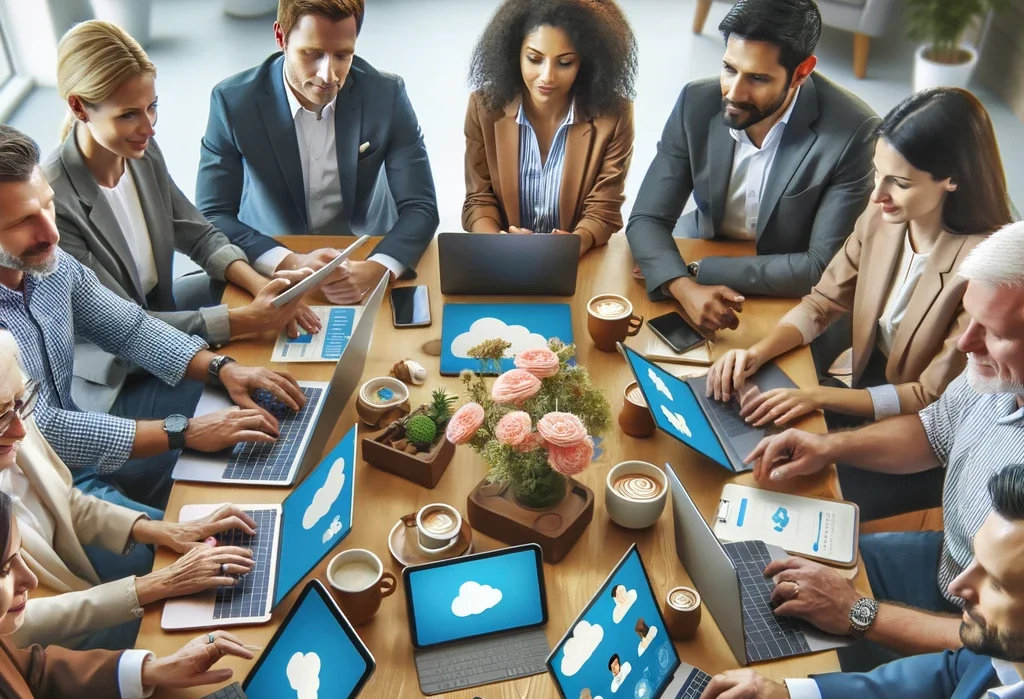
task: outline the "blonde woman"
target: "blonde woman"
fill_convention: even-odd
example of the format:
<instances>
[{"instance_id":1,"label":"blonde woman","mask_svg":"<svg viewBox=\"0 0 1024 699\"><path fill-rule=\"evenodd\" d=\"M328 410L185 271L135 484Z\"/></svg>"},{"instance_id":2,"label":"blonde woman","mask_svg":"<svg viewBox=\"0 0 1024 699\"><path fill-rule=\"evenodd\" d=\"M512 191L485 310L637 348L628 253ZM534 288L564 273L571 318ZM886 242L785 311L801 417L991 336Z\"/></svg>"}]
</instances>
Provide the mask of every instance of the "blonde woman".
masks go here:
<instances>
[{"instance_id":1,"label":"blonde woman","mask_svg":"<svg viewBox=\"0 0 1024 699\"><path fill-rule=\"evenodd\" d=\"M320 323L311 310L300 301L276 310L270 301L289 284L284 279L271 282L250 267L242 250L230 244L225 235L209 223L174 183L154 138L157 119L156 69L138 43L115 24L90 20L74 27L62 38L58 47L57 85L69 109L58 148L43 163L44 172L55 193L56 217L61 247L94 271L105 286L176 328L217 345L246 334L288 327L290 334L297 335L296 322L309 332L318 332ZM74 397L83 410L109 411L120 394L129 391L136 397L129 403L153 402L161 387L135 381L114 357L89 344L76 346ZM218 304L225 279L254 294L254 302L234 310ZM171 275L174 249L187 255L206 272L176 280Z\"/></svg>"}]
</instances>

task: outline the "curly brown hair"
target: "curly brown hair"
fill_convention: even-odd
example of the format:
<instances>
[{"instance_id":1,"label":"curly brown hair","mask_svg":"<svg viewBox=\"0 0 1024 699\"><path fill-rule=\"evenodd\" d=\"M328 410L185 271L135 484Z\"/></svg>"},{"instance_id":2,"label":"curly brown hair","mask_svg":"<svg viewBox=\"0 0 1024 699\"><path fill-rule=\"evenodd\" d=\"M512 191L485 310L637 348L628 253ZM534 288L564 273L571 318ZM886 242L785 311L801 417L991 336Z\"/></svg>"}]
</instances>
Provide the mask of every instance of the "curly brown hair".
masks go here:
<instances>
[{"instance_id":1,"label":"curly brown hair","mask_svg":"<svg viewBox=\"0 0 1024 699\"><path fill-rule=\"evenodd\" d=\"M476 44L470 64L469 81L471 89L477 92L488 109L502 110L522 91L523 82L520 65L520 54L524 38L539 26L553 26L563 31L573 43L580 58L580 69L573 87L573 96L580 111L590 117L621 113L635 97L634 83L637 75L638 53L634 34L623 12L614 0L506 0L496 11Z\"/></svg>"}]
</instances>

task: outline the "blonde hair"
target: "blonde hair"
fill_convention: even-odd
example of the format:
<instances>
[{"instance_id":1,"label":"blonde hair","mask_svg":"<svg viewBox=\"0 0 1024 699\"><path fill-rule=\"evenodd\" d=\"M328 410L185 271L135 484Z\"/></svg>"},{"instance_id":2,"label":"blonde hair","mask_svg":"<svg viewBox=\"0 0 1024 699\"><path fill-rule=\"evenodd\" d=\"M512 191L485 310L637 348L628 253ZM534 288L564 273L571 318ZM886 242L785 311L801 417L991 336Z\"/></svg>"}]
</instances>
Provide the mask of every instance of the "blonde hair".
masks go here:
<instances>
[{"instance_id":1,"label":"blonde hair","mask_svg":"<svg viewBox=\"0 0 1024 699\"><path fill-rule=\"evenodd\" d=\"M137 75L156 75L156 68L138 42L116 24L98 20L89 20L73 27L61 39L58 45L57 68L57 89L62 100L67 101L73 94L89 104L96 104L105 100L128 79ZM69 109L61 129L61 142L65 139L71 131L75 118Z\"/></svg>"}]
</instances>

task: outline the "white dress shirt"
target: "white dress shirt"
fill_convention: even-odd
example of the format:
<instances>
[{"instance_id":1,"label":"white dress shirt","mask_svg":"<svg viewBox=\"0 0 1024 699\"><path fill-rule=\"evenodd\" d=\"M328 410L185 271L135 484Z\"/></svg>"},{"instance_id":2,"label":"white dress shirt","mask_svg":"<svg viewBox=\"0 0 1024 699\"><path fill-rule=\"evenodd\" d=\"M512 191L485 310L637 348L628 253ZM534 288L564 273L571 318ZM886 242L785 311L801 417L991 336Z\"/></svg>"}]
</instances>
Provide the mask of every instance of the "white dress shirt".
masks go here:
<instances>
[{"instance_id":1,"label":"white dress shirt","mask_svg":"<svg viewBox=\"0 0 1024 699\"><path fill-rule=\"evenodd\" d=\"M144 295L148 295L158 283L158 275L152 248L152 244L137 189L129 168L126 166L122 175L114 188L99 187L110 206L131 252L138 274Z\"/></svg>"},{"instance_id":2,"label":"white dress shirt","mask_svg":"<svg viewBox=\"0 0 1024 699\"><path fill-rule=\"evenodd\" d=\"M340 214L343 207L339 166L337 159L335 122L336 97L323 108L320 115L303 107L296 97L285 74L284 81L286 95L295 126L307 208L307 218L310 233L316 233ZM271 276L284 259L291 251L283 247L276 247L262 254L254 263L254 268L266 276ZM373 254L368 259L384 266L398 278L406 271L405 265L390 256L381 254Z\"/></svg>"},{"instance_id":3,"label":"white dress shirt","mask_svg":"<svg viewBox=\"0 0 1024 699\"><path fill-rule=\"evenodd\" d=\"M11 499L14 513L21 526L26 526L34 531L52 546L56 531L56 520L20 467L15 464L0 472L0 490L8 495Z\"/></svg>"},{"instance_id":4,"label":"white dress shirt","mask_svg":"<svg viewBox=\"0 0 1024 699\"><path fill-rule=\"evenodd\" d=\"M744 130L729 129L736 142L725 210L718 233L726 239L739 240L755 240L760 202L786 126L799 97L802 88L798 88L789 106L780 119L772 126L759 148L754 145Z\"/></svg>"}]
</instances>

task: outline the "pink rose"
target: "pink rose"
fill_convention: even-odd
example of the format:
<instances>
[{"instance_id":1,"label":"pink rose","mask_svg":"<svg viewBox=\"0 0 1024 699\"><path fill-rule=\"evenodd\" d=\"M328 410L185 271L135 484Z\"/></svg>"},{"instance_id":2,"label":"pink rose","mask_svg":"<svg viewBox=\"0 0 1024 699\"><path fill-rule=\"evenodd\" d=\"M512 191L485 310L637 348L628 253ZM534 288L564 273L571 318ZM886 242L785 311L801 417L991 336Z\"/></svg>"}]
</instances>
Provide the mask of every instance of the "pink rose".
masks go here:
<instances>
[{"instance_id":1,"label":"pink rose","mask_svg":"<svg viewBox=\"0 0 1024 699\"><path fill-rule=\"evenodd\" d=\"M498 376L493 384L491 392L492 398L497 404L513 404L520 405L524 402L538 393L541 387L541 380L529 372L522 369L513 369Z\"/></svg>"},{"instance_id":2,"label":"pink rose","mask_svg":"<svg viewBox=\"0 0 1024 699\"><path fill-rule=\"evenodd\" d=\"M538 422L537 429L543 438L550 444L561 447L570 447L577 446L586 440L587 436L586 428L578 417L571 413L557 412L551 412L542 417Z\"/></svg>"},{"instance_id":3,"label":"pink rose","mask_svg":"<svg viewBox=\"0 0 1024 699\"><path fill-rule=\"evenodd\" d=\"M593 440L588 436L580 443L570 447L562 447L550 444L547 450L548 462L555 471L567 476L577 475L586 469L593 460L594 449Z\"/></svg>"},{"instance_id":4,"label":"pink rose","mask_svg":"<svg viewBox=\"0 0 1024 699\"><path fill-rule=\"evenodd\" d=\"M508 414L500 419L495 429L495 436L500 442L509 446L516 447L528 440L532 432L532 420L528 413L521 411L515 411Z\"/></svg>"},{"instance_id":5,"label":"pink rose","mask_svg":"<svg viewBox=\"0 0 1024 699\"><path fill-rule=\"evenodd\" d=\"M531 432L521 443L514 447L518 452L523 453L532 451L536 449L544 448L546 446L542 437L536 432Z\"/></svg>"},{"instance_id":6,"label":"pink rose","mask_svg":"<svg viewBox=\"0 0 1024 699\"><path fill-rule=\"evenodd\" d=\"M446 437L453 445L460 445L469 442L484 422L484 408L475 402L470 402L461 407L449 420L446 430Z\"/></svg>"},{"instance_id":7,"label":"pink rose","mask_svg":"<svg viewBox=\"0 0 1024 699\"><path fill-rule=\"evenodd\" d=\"M514 363L516 367L527 371L540 379L552 377L558 374L560 365L557 354L547 348L534 348L522 351L515 356Z\"/></svg>"}]
</instances>

